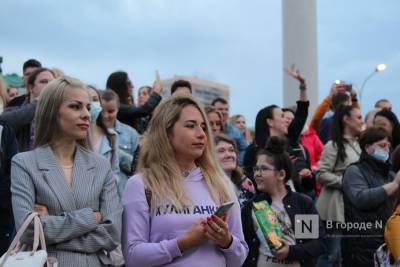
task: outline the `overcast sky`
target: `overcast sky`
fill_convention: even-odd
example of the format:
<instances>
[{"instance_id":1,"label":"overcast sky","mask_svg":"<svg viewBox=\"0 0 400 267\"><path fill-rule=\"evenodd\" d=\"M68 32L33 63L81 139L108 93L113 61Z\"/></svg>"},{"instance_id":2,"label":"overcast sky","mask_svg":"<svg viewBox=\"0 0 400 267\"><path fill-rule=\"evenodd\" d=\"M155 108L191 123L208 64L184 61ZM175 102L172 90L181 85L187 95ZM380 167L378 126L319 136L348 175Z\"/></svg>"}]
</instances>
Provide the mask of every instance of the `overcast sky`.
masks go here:
<instances>
[{"instance_id":1,"label":"overcast sky","mask_svg":"<svg viewBox=\"0 0 400 267\"><path fill-rule=\"evenodd\" d=\"M282 104L282 74L281 0L255 0L251 1L231 0L126 0L60 1L3 0L1 5L0 28L0 54L3 58L3 73L22 73L22 63L29 58L37 58L47 67L59 67L67 74L104 89L108 74L117 70L124 70L128 72L136 88L153 82L154 72L157 68L162 78L170 78L175 75L193 75L229 85L231 89L231 114L240 113L247 117L249 125L253 125L257 111L269 104ZM389 98L393 103L395 112L400 115L400 0L375 1L371 0L319 0L317 4L317 14L319 85L319 100L327 94L331 83L336 79L347 80L360 87L364 79L373 71L376 64L387 63L387 70L374 76L366 85L363 100L363 113L370 109L378 98Z\"/></svg>"}]
</instances>

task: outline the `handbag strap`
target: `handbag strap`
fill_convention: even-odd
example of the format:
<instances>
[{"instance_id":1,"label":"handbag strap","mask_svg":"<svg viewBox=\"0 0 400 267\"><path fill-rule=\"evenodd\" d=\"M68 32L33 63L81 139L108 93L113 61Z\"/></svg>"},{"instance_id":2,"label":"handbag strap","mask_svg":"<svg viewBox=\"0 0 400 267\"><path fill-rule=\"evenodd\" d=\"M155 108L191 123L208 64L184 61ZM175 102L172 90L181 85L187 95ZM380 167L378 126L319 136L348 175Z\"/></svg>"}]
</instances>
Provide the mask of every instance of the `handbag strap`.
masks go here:
<instances>
[{"instance_id":1,"label":"handbag strap","mask_svg":"<svg viewBox=\"0 0 400 267\"><path fill-rule=\"evenodd\" d=\"M35 216L34 219L34 241L33 248L31 254L32 255L36 252L40 241L40 245L42 250L46 250L46 246L45 241L43 227L41 223L40 218L37 216Z\"/></svg>"},{"instance_id":2,"label":"handbag strap","mask_svg":"<svg viewBox=\"0 0 400 267\"><path fill-rule=\"evenodd\" d=\"M15 253L15 249L18 249L18 244L22 236L32 221L33 219L34 223L34 236L33 249L31 253L32 256L36 251L38 247L39 243L39 238L40 240L41 249L46 250L46 246L44 237L44 233L42 225L38 216L38 213L34 212L32 212L25 220L19 229L16 235L4 256L2 262L0 262L0 267L4 265L8 258L11 254Z\"/></svg>"},{"instance_id":3,"label":"handbag strap","mask_svg":"<svg viewBox=\"0 0 400 267\"><path fill-rule=\"evenodd\" d=\"M30 223L31 223L35 216L37 216L37 213L33 212L27 217L21 226L16 234L16 235L11 244L7 252L15 249L21 237L28 227Z\"/></svg>"}]
</instances>

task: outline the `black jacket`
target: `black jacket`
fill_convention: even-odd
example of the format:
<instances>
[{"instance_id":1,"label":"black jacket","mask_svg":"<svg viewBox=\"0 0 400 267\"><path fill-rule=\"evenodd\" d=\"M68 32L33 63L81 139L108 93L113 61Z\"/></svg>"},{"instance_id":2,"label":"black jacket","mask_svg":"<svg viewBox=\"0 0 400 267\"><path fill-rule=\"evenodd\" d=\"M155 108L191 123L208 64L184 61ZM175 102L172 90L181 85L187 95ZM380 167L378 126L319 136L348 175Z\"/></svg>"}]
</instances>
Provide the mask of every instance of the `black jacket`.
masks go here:
<instances>
[{"instance_id":1,"label":"black jacket","mask_svg":"<svg viewBox=\"0 0 400 267\"><path fill-rule=\"evenodd\" d=\"M18 146L13 129L6 124L0 120L0 128L2 128L1 134L0 157L0 219L0 254L3 254L7 249L11 242L12 234L14 231L14 224L12 208L11 201L11 193L10 189L11 183L10 178L11 160L14 155L18 152Z\"/></svg>"},{"instance_id":2,"label":"black jacket","mask_svg":"<svg viewBox=\"0 0 400 267\"><path fill-rule=\"evenodd\" d=\"M288 137L288 143L289 147L298 147L299 141L300 136L306 122L308 114L309 101L297 101L297 107L294 118L291 124L289 125L287 139ZM254 181L253 176L253 171L252 169L256 161L257 150L265 147L257 147L254 142L248 146L245 153L243 160L243 164L245 175Z\"/></svg>"},{"instance_id":3,"label":"black jacket","mask_svg":"<svg viewBox=\"0 0 400 267\"><path fill-rule=\"evenodd\" d=\"M323 241L325 237L325 232L323 224L320 219L319 224L319 239L296 239L296 245L291 245L289 249L287 260L292 261L299 261L302 267L309 267L314 266L318 256L324 253L326 249ZM242 210L242 221L244 236L249 248L249 252L244 264L243 267L252 267L256 266L258 259L260 242L254 229L252 215L251 213L253 202L257 202L262 200L266 200L271 204L271 198L265 193L261 193L252 201L247 204ZM295 225L295 221L294 219L296 214L318 214L318 213L311 199L307 196L300 193L292 192L288 186L286 186L288 193L283 199L283 202L285 209L289 216L294 230Z\"/></svg>"},{"instance_id":4,"label":"black jacket","mask_svg":"<svg viewBox=\"0 0 400 267\"><path fill-rule=\"evenodd\" d=\"M350 224L354 226L351 228L347 227L343 233L348 236L342 239L342 246L343 266L374 266L373 255L377 248L384 243L384 228L387 220L394 210L395 196L389 197L383 188L383 185L393 180L394 173L390 172L390 165L377 160L363 152L358 162L348 167L344 175L343 182L343 197L345 212L345 218L346 224ZM356 225L361 227L355 227Z\"/></svg>"},{"instance_id":5,"label":"black jacket","mask_svg":"<svg viewBox=\"0 0 400 267\"><path fill-rule=\"evenodd\" d=\"M307 149L303 145L299 144L299 148L302 148L302 153L298 153L295 161L293 165L293 171L291 179L293 182L294 187L297 192L305 194L315 200L316 196L315 188L316 184L316 179L314 173L309 177L300 178L299 172L304 169L309 169L311 172L311 162L309 153Z\"/></svg>"},{"instance_id":6,"label":"black jacket","mask_svg":"<svg viewBox=\"0 0 400 267\"><path fill-rule=\"evenodd\" d=\"M7 105L7 107L17 107L23 105L25 103L29 103L30 95L31 94L25 94L16 97L10 101Z\"/></svg>"},{"instance_id":7,"label":"black jacket","mask_svg":"<svg viewBox=\"0 0 400 267\"><path fill-rule=\"evenodd\" d=\"M147 102L142 106L138 107L134 105L129 105L121 104L117 115L117 119L121 122L126 124L134 128L138 128L139 123L138 118L143 117L150 115L152 112L154 110L161 100L161 96L157 93L153 92Z\"/></svg>"},{"instance_id":8,"label":"black jacket","mask_svg":"<svg viewBox=\"0 0 400 267\"><path fill-rule=\"evenodd\" d=\"M31 149L30 145L31 131L32 123L34 119L35 112L37 104L37 100L32 101L32 103L29 103L29 96L25 95L24 101L21 105L7 106L6 108L0 116L0 120L6 122L9 126L13 128L17 138L19 145L19 152L27 151Z\"/></svg>"}]
</instances>

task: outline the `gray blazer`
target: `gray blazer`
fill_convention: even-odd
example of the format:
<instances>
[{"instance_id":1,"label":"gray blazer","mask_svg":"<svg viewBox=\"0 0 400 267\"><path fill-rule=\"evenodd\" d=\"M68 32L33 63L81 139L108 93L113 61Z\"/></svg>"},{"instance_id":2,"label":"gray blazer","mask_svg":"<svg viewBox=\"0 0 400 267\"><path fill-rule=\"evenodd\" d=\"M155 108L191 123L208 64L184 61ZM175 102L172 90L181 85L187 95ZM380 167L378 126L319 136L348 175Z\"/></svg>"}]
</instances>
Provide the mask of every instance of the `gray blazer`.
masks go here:
<instances>
[{"instance_id":1,"label":"gray blazer","mask_svg":"<svg viewBox=\"0 0 400 267\"><path fill-rule=\"evenodd\" d=\"M67 185L63 171L49 146L44 146L31 151L18 154L12 159L11 178L12 203L17 230L32 211L35 203L41 204L47 207L49 215L41 217L49 256L54 256L58 259L60 267L67 266L82 267L102 266L98 256L105 250L110 252L120 244L122 211L117 193L116 182L111 170L109 162L103 157L92 152L89 152L78 146L76 150L73 167L72 182L71 188ZM93 210L101 212L103 219L102 224L97 224ZM24 237L24 241L33 237L29 233Z\"/></svg>"}]
</instances>

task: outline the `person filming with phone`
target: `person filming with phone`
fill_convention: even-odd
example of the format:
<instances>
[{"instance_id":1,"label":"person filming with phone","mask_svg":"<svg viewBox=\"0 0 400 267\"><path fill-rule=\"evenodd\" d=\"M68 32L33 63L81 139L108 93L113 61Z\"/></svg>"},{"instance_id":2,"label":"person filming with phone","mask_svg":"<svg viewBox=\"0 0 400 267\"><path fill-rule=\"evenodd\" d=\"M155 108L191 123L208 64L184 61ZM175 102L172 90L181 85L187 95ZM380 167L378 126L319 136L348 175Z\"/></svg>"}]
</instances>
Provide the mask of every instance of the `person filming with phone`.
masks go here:
<instances>
[{"instance_id":1,"label":"person filming with phone","mask_svg":"<svg viewBox=\"0 0 400 267\"><path fill-rule=\"evenodd\" d=\"M155 111L146 134L139 159L138 174L128 180L122 199L123 211L123 229L122 240L126 266L191 266L240 267L247 256L248 248L243 235L240 214L240 208L231 182L219 165L214 153L214 147L208 122L203 108L192 96L179 94L162 101ZM218 206L224 206L225 211L215 215ZM227 211L231 204L222 205L234 201L234 205Z\"/></svg>"}]
</instances>

